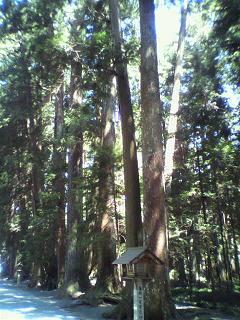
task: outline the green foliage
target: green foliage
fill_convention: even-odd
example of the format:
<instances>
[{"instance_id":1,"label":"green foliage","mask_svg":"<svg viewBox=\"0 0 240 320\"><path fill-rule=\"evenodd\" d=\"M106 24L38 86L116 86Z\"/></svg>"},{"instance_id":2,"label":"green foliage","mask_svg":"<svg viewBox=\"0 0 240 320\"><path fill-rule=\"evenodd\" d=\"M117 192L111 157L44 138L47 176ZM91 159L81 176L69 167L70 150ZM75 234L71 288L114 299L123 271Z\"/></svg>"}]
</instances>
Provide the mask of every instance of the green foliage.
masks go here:
<instances>
[{"instance_id":1,"label":"green foliage","mask_svg":"<svg viewBox=\"0 0 240 320\"><path fill-rule=\"evenodd\" d=\"M240 6L237 0L230 1L224 0L219 0L215 2L215 17L213 33L214 37L220 44L223 50L227 50L227 54L224 53L226 63L230 63L233 74L232 73L232 77L239 85L239 60L240 56L239 52L240 46L239 48L240 28Z\"/></svg>"}]
</instances>

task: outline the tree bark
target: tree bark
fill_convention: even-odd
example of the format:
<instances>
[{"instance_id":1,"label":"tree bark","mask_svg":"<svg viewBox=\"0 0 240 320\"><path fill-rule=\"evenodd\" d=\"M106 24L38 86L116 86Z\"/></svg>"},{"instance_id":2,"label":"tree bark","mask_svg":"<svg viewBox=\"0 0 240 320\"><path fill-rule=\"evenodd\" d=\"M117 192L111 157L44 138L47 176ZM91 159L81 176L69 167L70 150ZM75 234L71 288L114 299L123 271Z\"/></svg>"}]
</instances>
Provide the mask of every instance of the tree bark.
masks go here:
<instances>
[{"instance_id":1,"label":"tree bark","mask_svg":"<svg viewBox=\"0 0 240 320\"><path fill-rule=\"evenodd\" d=\"M169 319L175 316L175 310L171 295L168 267L167 225L163 171L163 161L162 118L160 103L159 82L158 76L157 53L155 23L154 4L154 0L143 0L139 2L140 12L141 46L141 97L142 119L142 132L143 172L144 198L144 220L145 242L152 250L163 262L163 266L156 268L153 281L148 285L147 302L147 319Z\"/></svg>"},{"instance_id":2,"label":"tree bark","mask_svg":"<svg viewBox=\"0 0 240 320\"><path fill-rule=\"evenodd\" d=\"M65 267L65 290L70 294L79 288L82 290L89 288L89 280L87 272L87 264L84 250L85 250L81 244L82 235L81 233L83 221L82 219L83 213L83 148L83 139L82 124L79 124L79 126L74 134L74 140L76 141L74 145L69 147L68 158L68 192L67 223L67 243ZM80 61L76 61L72 63L71 72L70 95L70 105L69 107L71 110L76 109L80 109L82 102L81 85L82 87L82 65Z\"/></svg>"},{"instance_id":3,"label":"tree bark","mask_svg":"<svg viewBox=\"0 0 240 320\"><path fill-rule=\"evenodd\" d=\"M113 116L115 101L115 90L113 80L111 76L108 88L107 96L103 102L103 107L101 119L102 129L101 153L99 161L100 172L99 185L99 226L100 236L98 250L98 263L97 286L103 290L114 288L116 284L114 274L114 270L112 262L116 257L116 231L114 225L114 216L115 212L114 203L114 186L113 184L114 166L113 150L115 141Z\"/></svg>"},{"instance_id":4,"label":"tree bark","mask_svg":"<svg viewBox=\"0 0 240 320\"><path fill-rule=\"evenodd\" d=\"M134 247L142 244L142 227L141 216L140 193L137 154L135 138L135 130L131 98L127 68L123 58L119 11L117 0L109 0L112 35L114 46L114 63L117 75L117 86L120 109L121 121L122 126L123 148L124 176L125 188L125 203L126 223L127 247Z\"/></svg>"},{"instance_id":5,"label":"tree bark","mask_svg":"<svg viewBox=\"0 0 240 320\"><path fill-rule=\"evenodd\" d=\"M174 77L172 96L171 100L170 115L168 125L168 135L166 144L165 157L165 163L164 170L166 189L167 193L170 190L173 172L174 154L176 146L176 137L178 117L179 110L180 106L179 104L181 84L181 79L183 71L182 66L183 63L184 45L186 33L186 25L187 15L189 0L183 0L181 7L181 22L179 34L177 53L175 70Z\"/></svg>"},{"instance_id":6,"label":"tree bark","mask_svg":"<svg viewBox=\"0 0 240 320\"><path fill-rule=\"evenodd\" d=\"M55 98L55 125L54 130L55 142L53 159L54 165L55 176L54 187L54 191L56 192L57 202L57 209L56 224L57 228L56 233L56 250L57 256L58 278L58 287L62 286L64 281L65 263L65 244L66 240L65 223L65 169L65 155L62 144L63 133L64 119L63 103L64 95L64 89L63 84L61 84Z\"/></svg>"},{"instance_id":7,"label":"tree bark","mask_svg":"<svg viewBox=\"0 0 240 320\"><path fill-rule=\"evenodd\" d=\"M40 194L42 189L43 181L41 170L42 166L41 153L42 155L42 145L41 141L42 137L42 130L41 111L40 106L38 106L34 103L32 93L32 85L31 76L27 71L28 77L26 80L26 85L28 89L28 93L26 99L26 104L28 108L29 112L29 121L28 130L30 146L29 147L32 160L31 179L32 208L32 213L33 217L38 215L38 212L41 207ZM40 279L40 269L39 252L35 251L33 253L32 269L30 283L30 287L36 287ZM35 241L36 229L33 234L33 241L36 249L39 244ZM26 63L26 71L27 69L27 61Z\"/></svg>"},{"instance_id":8,"label":"tree bark","mask_svg":"<svg viewBox=\"0 0 240 320\"><path fill-rule=\"evenodd\" d=\"M187 281L185 265L185 261L184 257L180 256L178 259L178 265L176 267L179 275L178 278L178 282L179 286L183 286L182 287L186 286Z\"/></svg>"}]
</instances>

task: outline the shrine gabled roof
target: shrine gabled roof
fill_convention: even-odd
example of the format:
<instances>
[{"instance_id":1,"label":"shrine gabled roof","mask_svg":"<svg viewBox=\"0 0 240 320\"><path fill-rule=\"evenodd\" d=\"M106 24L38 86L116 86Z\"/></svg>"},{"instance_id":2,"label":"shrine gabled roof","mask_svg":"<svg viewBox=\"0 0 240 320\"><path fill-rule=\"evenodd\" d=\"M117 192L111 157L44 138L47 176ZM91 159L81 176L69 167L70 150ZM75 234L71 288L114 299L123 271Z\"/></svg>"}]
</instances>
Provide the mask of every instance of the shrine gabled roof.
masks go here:
<instances>
[{"instance_id":1,"label":"shrine gabled roof","mask_svg":"<svg viewBox=\"0 0 240 320\"><path fill-rule=\"evenodd\" d=\"M143 258L146 257L154 262L158 264L162 264L162 261L156 256L146 247L131 247L127 249L127 251L117 258L113 263L114 264L131 264L136 263Z\"/></svg>"}]
</instances>

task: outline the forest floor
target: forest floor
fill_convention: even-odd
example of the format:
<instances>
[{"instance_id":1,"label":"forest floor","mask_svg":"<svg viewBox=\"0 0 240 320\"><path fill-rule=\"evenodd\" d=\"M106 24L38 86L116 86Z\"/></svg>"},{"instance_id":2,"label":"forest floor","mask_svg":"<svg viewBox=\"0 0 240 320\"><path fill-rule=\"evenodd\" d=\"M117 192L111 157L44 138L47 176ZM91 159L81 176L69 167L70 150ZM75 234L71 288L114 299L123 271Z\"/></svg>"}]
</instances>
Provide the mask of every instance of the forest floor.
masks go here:
<instances>
[{"instance_id":1,"label":"forest floor","mask_svg":"<svg viewBox=\"0 0 240 320\"><path fill-rule=\"evenodd\" d=\"M235 316L230 315L222 311L205 308L197 307L190 305L181 304L177 304L176 307L178 312L183 320L240 320L240 318Z\"/></svg>"},{"instance_id":2,"label":"forest floor","mask_svg":"<svg viewBox=\"0 0 240 320\"><path fill-rule=\"evenodd\" d=\"M22 284L18 286L11 281L4 280L0 280L0 320L71 320L98 320L103 319L102 314L109 311L114 307L109 304L103 304L95 307L79 304L82 301L63 298L59 298L56 291L44 291L36 289L29 289L26 285ZM181 315L182 319L193 320L239 320L239 318L225 314L224 312L210 309L197 307L186 304L179 303L177 306L178 313Z\"/></svg>"},{"instance_id":3,"label":"forest floor","mask_svg":"<svg viewBox=\"0 0 240 320\"><path fill-rule=\"evenodd\" d=\"M208 288L201 287L203 288L193 288L191 294L190 293L189 288L174 288L172 292L177 307L178 312L184 319L195 320L240 320L240 294L236 287L236 290L233 292L228 292L221 290L216 291L213 296L212 293Z\"/></svg>"}]
</instances>

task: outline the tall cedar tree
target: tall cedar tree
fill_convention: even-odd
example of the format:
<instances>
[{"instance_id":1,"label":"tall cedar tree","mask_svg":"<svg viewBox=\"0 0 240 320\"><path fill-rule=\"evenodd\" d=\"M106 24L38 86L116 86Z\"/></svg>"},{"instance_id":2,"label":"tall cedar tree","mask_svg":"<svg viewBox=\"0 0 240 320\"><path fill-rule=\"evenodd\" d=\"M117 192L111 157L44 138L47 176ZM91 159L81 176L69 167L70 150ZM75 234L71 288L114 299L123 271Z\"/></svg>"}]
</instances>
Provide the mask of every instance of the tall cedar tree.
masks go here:
<instances>
[{"instance_id":1,"label":"tall cedar tree","mask_svg":"<svg viewBox=\"0 0 240 320\"><path fill-rule=\"evenodd\" d=\"M179 110L180 108L180 99L181 79L183 70L183 63L184 45L186 33L186 27L187 15L189 0L183 0L181 7L181 22L179 34L176 62L174 77L173 87L171 101L170 114L168 122L168 135L166 145L164 171L166 192L170 189L173 171L174 165L174 154L176 146L176 136Z\"/></svg>"},{"instance_id":2,"label":"tall cedar tree","mask_svg":"<svg viewBox=\"0 0 240 320\"><path fill-rule=\"evenodd\" d=\"M144 220L145 242L162 261L164 265L160 267L156 267L154 273L154 281L149 285L147 296L148 307L147 312L148 319L169 319L175 315L174 305L172 301L168 271L167 223L163 170L163 153L162 130L161 125L163 121L160 106L159 80L158 75L157 53L155 23L154 4L154 0L143 0L139 1L140 11L141 45L141 97L142 119L142 135L143 171L144 205Z\"/></svg>"},{"instance_id":3,"label":"tall cedar tree","mask_svg":"<svg viewBox=\"0 0 240 320\"><path fill-rule=\"evenodd\" d=\"M109 0L110 13L112 33L112 37L114 46L114 64L116 71L117 87L122 128L123 146L124 177L125 187L125 205L127 246L130 247L141 245L142 241L142 227L141 216L140 193L139 176L138 169L137 152L135 138L135 130L131 97L128 75L126 63L123 58L121 33L120 26L119 6L117 0Z\"/></svg>"},{"instance_id":4,"label":"tall cedar tree","mask_svg":"<svg viewBox=\"0 0 240 320\"><path fill-rule=\"evenodd\" d=\"M85 249L81 243L83 236L81 232L83 221L83 194L82 190L83 186L83 132L82 123L79 123L73 132L73 139L74 141L73 146L69 145L68 159L68 194L67 198L68 202L67 213L67 241L65 271L65 288L68 293L71 293L80 287L81 290L86 290L89 286L89 280L87 272L87 263L85 253ZM70 97L69 108L72 112L74 110L80 112L81 112L82 98L82 64L77 57L72 62L71 68L70 91ZM72 132L71 128L68 129Z\"/></svg>"},{"instance_id":5,"label":"tall cedar tree","mask_svg":"<svg viewBox=\"0 0 240 320\"><path fill-rule=\"evenodd\" d=\"M65 266L65 249L66 241L65 218L65 157L66 157L64 148L62 144L63 137L64 131L64 111L63 107L64 101L64 91L63 78L58 90L55 99L55 120L54 135L55 141L53 158L55 175L54 188L55 193L56 191L57 204L56 227L56 248L57 258L58 280L58 287L62 286L64 282Z\"/></svg>"},{"instance_id":6,"label":"tall cedar tree","mask_svg":"<svg viewBox=\"0 0 240 320\"><path fill-rule=\"evenodd\" d=\"M113 219L114 215L113 186L114 173L113 168L114 160L113 151L115 140L113 119L115 102L114 78L110 76L109 83L106 87L106 96L103 101L101 120L102 129L101 140L101 147L99 164L100 168L99 189L99 199L100 197L99 206L99 226L100 236L98 250L98 262L97 287L102 290L111 289L114 284L115 286L114 275L114 269L112 263L116 255L116 240L114 223Z\"/></svg>"}]
</instances>

